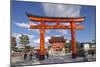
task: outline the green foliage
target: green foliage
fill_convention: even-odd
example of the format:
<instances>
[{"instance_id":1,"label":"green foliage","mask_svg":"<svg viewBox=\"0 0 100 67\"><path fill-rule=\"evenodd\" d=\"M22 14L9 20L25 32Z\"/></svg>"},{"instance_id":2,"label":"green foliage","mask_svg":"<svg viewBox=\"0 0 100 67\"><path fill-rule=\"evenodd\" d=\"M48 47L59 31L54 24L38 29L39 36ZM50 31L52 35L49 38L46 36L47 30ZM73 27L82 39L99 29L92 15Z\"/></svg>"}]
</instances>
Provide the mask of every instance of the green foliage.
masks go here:
<instances>
[{"instance_id":1,"label":"green foliage","mask_svg":"<svg viewBox=\"0 0 100 67\"><path fill-rule=\"evenodd\" d=\"M23 35L23 33L20 38L20 44L24 44L25 45L29 44L29 37L27 35Z\"/></svg>"},{"instance_id":2,"label":"green foliage","mask_svg":"<svg viewBox=\"0 0 100 67\"><path fill-rule=\"evenodd\" d=\"M20 38L20 44L23 44L25 47L25 52L30 50L30 47L27 47L27 44L29 44L29 37L27 35L23 35L23 33Z\"/></svg>"},{"instance_id":3,"label":"green foliage","mask_svg":"<svg viewBox=\"0 0 100 67\"><path fill-rule=\"evenodd\" d=\"M32 51L34 51L34 47L29 46L25 46L25 48L27 52Z\"/></svg>"},{"instance_id":4,"label":"green foliage","mask_svg":"<svg viewBox=\"0 0 100 67\"><path fill-rule=\"evenodd\" d=\"M16 46L13 50L13 51L18 52L18 48Z\"/></svg>"},{"instance_id":5,"label":"green foliage","mask_svg":"<svg viewBox=\"0 0 100 67\"><path fill-rule=\"evenodd\" d=\"M70 48L70 43L65 43L65 48Z\"/></svg>"},{"instance_id":6,"label":"green foliage","mask_svg":"<svg viewBox=\"0 0 100 67\"><path fill-rule=\"evenodd\" d=\"M34 50L34 47L31 47L31 50Z\"/></svg>"},{"instance_id":7,"label":"green foliage","mask_svg":"<svg viewBox=\"0 0 100 67\"><path fill-rule=\"evenodd\" d=\"M71 47L70 49L70 43L65 43L64 48L65 46L65 52L67 52L65 53L70 52Z\"/></svg>"}]
</instances>

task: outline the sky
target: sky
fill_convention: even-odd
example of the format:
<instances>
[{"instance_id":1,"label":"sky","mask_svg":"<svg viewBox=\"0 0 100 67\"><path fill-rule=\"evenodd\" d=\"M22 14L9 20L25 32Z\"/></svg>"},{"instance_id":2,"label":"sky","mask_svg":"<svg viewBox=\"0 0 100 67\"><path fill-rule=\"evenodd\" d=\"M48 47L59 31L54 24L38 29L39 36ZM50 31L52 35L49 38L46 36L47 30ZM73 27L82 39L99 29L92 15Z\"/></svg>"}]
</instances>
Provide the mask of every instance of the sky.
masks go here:
<instances>
[{"instance_id":1,"label":"sky","mask_svg":"<svg viewBox=\"0 0 100 67\"><path fill-rule=\"evenodd\" d=\"M27 45L35 46L39 46L40 41L39 43L40 37L39 30L37 29L29 29L29 22L31 22L28 18L26 14L27 13L28 13L41 16L58 17L78 17L82 16L83 17L84 15L85 19L83 22L79 23L77 23L77 25L81 25L85 27L84 28L83 30L75 30L76 32L76 40L80 42L91 42L94 38L95 40L95 35L96 31L95 33L96 17L96 8L95 6L79 5L62 4L55 4L49 3L33 2L29 2L17 1L13 0L11 4L11 36L12 36L16 37L17 45L17 46L22 45L18 42L20 41L19 36L20 38L21 34L25 34L29 36L30 40L30 43ZM70 40L71 38L71 34L69 29L63 30L65 29L52 29L50 30L46 30L45 35L45 44L47 45L49 44L48 42L48 38L49 40L51 36L64 36L64 38ZM37 25L40 23L34 22L32 22L33 24ZM62 23L60 24L69 25L68 23L67 23ZM54 24L48 23L46 24L51 25L55 24L53 23Z\"/></svg>"}]
</instances>

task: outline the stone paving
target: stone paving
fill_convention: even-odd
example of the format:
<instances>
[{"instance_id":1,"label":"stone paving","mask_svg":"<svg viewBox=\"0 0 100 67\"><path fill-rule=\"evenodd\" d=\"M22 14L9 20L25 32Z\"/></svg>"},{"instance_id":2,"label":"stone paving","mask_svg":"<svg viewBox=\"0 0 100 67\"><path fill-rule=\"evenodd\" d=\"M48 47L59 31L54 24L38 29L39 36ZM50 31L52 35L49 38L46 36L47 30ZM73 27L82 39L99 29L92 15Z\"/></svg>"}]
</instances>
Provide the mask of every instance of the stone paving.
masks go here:
<instances>
[{"instance_id":1,"label":"stone paving","mask_svg":"<svg viewBox=\"0 0 100 67\"><path fill-rule=\"evenodd\" d=\"M87 58L79 57L75 59L73 59L71 58L71 54L69 54L71 53L67 54L64 56L51 56L47 59L46 57L45 60L40 61L34 56L33 56L31 61L29 58L29 57L25 60L24 61L23 56L16 57L12 57L11 60L11 64L14 65L31 65L44 64L52 64L57 63L55 64L60 63L71 63L78 62L91 61L95 61L96 60L94 56L94 58L89 55L88 54ZM87 59L88 59L88 60L87 61Z\"/></svg>"}]
</instances>

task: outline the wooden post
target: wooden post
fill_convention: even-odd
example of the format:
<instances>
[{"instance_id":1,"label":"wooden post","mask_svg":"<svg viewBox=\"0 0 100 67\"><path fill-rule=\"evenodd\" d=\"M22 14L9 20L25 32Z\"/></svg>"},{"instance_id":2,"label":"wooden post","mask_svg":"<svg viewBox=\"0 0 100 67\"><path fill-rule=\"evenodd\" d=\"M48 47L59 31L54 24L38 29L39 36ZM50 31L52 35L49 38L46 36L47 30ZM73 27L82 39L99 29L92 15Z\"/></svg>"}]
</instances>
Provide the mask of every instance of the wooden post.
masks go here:
<instances>
[{"instance_id":1,"label":"wooden post","mask_svg":"<svg viewBox=\"0 0 100 67\"><path fill-rule=\"evenodd\" d=\"M71 22L73 23L69 23L71 24L71 41L72 53L72 58L76 58L76 46L75 35L75 31L74 26L75 28L75 23Z\"/></svg>"},{"instance_id":2,"label":"wooden post","mask_svg":"<svg viewBox=\"0 0 100 67\"><path fill-rule=\"evenodd\" d=\"M40 50L39 54L40 58L38 59L43 60L45 59L45 39L44 35L45 33L45 29L42 27L44 27L44 23L45 22L41 23L40 36Z\"/></svg>"},{"instance_id":3,"label":"wooden post","mask_svg":"<svg viewBox=\"0 0 100 67\"><path fill-rule=\"evenodd\" d=\"M45 30L44 29L40 29L40 55L44 55L45 51L45 44L44 46L45 42L44 36Z\"/></svg>"}]
</instances>

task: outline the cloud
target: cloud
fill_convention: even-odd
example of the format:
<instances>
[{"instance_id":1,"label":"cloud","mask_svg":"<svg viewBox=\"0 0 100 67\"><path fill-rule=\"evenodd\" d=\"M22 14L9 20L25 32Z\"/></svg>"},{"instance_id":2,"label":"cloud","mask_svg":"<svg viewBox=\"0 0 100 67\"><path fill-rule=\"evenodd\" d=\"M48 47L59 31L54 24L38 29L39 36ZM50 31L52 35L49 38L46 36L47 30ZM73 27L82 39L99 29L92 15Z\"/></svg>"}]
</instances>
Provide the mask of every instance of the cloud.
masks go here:
<instances>
[{"instance_id":1,"label":"cloud","mask_svg":"<svg viewBox=\"0 0 100 67\"><path fill-rule=\"evenodd\" d=\"M80 16L80 12L81 6L76 5L72 5L60 4L56 4L46 3L42 3L44 12L46 15L46 16L50 16L53 17L51 16L56 17L76 17Z\"/></svg>"},{"instance_id":2,"label":"cloud","mask_svg":"<svg viewBox=\"0 0 100 67\"><path fill-rule=\"evenodd\" d=\"M39 38L35 40L34 39L34 43L40 43L40 38Z\"/></svg>"},{"instance_id":3,"label":"cloud","mask_svg":"<svg viewBox=\"0 0 100 67\"><path fill-rule=\"evenodd\" d=\"M36 32L39 33L39 30L37 29L32 29L28 28L30 27L30 24L37 25L35 22L30 23L32 22L29 23L29 24L22 22L24 23L16 23L14 24L21 28L27 28L28 31Z\"/></svg>"},{"instance_id":4,"label":"cloud","mask_svg":"<svg viewBox=\"0 0 100 67\"><path fill-rule=\"evenodd\" d=\"M31 31L35 33L39 33L39 29L28 29L28 31Z\"/></svg>"},{"instance_id":5,"label":"cloud","mask_svg":"<svg viewBox=\"0 0 100 67\"><path fill-rule=\"evenodd\" d=\"M17 27L25 28L29 28L31 24L34 25L38 25L34 22L29 22L29 24L23 22L21 23L15 23L15 25L19 26Z\"/></svg>"},{"instance_id":6,"label":"cloud","mask_svg":"<svg viewBox=\"0 0 100 67\"><path fill-rule=\"evenodd\" d=\"M39 38L35 40L34 39L34 43L40 43L40 38ZM50 39L50 36L46 36L45 39L45 43L49 41L47 40Z\"/></svg>"},{"instance_id":7,"label":"cloud","mask_svg":"<svg viewBox=\"0 0 100 67\"><path fill-rule=\"evenodd\" d=\"M66 35L67 34L67 30L61 30L63 29L59 30L56 31L60 32L62 35Z\"/></svg>"},{"instance_id":8,"label":"cloud","mask_svg":"<svg viewBox=\"0 0 100 67\"><path fill-rule=\"evenodd\" d=\"M46 34L50 34L49 33L53 35L54 36L63 36L68 34L67 30L63 29L54 29L56 30L51 31L53 30L46 30ZM56 33L56 34L55 35L55 33Z\"/></svg>"},{"instance_id":9,"label":"cloud","mask_svg":"<svg viewBox=\"0 0 100 67\"><path fill-rule=\"evenodd\" d=\"M45 38L45 42L48 42L48 38L49 39L52 37L48 36L46 37Z\"/></svg>"},{"instance_id":10,"label":"cloud","mask_svg":"<svg viewBox=\"0 0 100 67\"><path fill-rule=\"evenodd\" d=\"M29 28L29 24L23 23L15 23L16 25L22 28Z\"/></svg>"},{"instance_id":11,"label":"cloud","mask_svg":"<svg viewBox=\"0 0 100 67\"><path fill-rule=\"evenodd\" d=\"M19 38L21 35L22 34L12 33L11 35L12 37L16 37L16 39L20 39Z\"/></svg>"}]
</instances>

